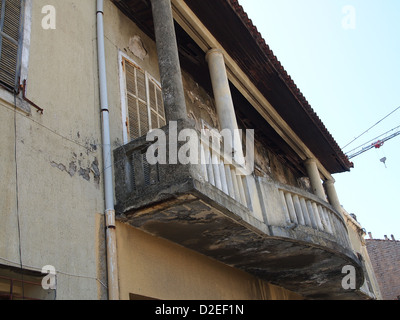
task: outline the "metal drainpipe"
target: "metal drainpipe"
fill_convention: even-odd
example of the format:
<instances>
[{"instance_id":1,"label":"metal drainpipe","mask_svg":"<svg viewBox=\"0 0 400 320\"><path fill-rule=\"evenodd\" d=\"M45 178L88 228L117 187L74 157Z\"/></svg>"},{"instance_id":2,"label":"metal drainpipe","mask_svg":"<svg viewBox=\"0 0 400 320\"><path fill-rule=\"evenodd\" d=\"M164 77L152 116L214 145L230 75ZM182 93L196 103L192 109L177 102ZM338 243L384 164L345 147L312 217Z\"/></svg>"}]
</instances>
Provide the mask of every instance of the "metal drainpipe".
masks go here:
<instances>
[{"instance_id":1,"label":"metal drainpipe","mask_svg":"<svg viewBox=\"0 0 400 320\"><path fill-rule=\"evenodd\" d=\"M115 230L115 218L114 199L113 180L110 133L108 100L106 70L105 55L104 36L103 7L104 3L103 0L97 0L97 33L98 55L99 82L100 90L100 98L102 121L103 154L104 172L105 205L106 239L107 261L108 283L108 296L109 300L119 300L118 270L117 265L116 235Z\"/></svg>"}]
</instances>

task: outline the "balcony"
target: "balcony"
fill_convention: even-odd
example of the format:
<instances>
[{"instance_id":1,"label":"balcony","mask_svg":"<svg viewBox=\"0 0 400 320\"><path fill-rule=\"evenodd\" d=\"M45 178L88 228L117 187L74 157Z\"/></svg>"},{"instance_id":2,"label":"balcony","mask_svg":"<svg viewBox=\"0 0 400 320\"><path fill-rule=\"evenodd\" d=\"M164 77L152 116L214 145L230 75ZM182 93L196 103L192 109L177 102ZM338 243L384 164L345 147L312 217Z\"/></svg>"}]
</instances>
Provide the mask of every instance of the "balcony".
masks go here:
<instances>
[{"instance_id":1,"label":"balcony","mask_svg":"<svg viewBox=\"0 0 400 320\"><path fill-rule=\"evenodd\" d=\"M245 271L269 282L299 293L310 299L338 299L369 298L357 290L346 290L342 289L342 266L350 265L356 268L356 284L358 289L365 282L361 263L352 251L344 219L328 203L303 190L278 183L261 177L237 175L238 165L227 162L223 153L215 152L215 146L204 141L200 143L199 164L151 164L147 161L146 152L155 143L146 141L146 137L142 137L115 150L115 178L118 219L155 236L166 239L231 266ZM169 127L164 127L167 155L169 160L170 136L175 135ZM188 127L188 123L178 122L177 131ZM187 142L179 142L176 146L178 150Z\"/></svg>"}]
</instances>

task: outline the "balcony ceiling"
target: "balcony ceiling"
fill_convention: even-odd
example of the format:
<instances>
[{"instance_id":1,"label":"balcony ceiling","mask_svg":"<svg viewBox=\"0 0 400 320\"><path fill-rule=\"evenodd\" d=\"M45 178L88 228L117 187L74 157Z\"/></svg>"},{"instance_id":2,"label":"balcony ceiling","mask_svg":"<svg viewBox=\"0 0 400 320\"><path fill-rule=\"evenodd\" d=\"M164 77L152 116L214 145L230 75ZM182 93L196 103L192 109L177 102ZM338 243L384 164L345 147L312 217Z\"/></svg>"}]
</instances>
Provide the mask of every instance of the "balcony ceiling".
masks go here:
<instances>
[{"instance_id":1,"label":"balcony ceiling","mask_svg":"<svg viewBox=\"0 0 400 320\"><path fill-rule=\"evenodd\" d=\"M252 81L257 88L273 106L279 114L331 174L349 171L353 166L334 139L294 82L277 59L240 5L237 0L211 0L207 1L185 0L186 3ZM182 68L189 71L206 90L211 91L208 69L204 57L204 53L177 24L176 28ZM299 168L301 161L291 149L266 121L259 121L260 115L250 115L242 108L251 108L249 103L239 109L237 103L239 118L249 125L253 125L260 136L268 137L264 142L280 156L295 168ZM111 0L148 35L154 39L154 35L151 8L149 0Z\"/></svg>"}]
</instances>

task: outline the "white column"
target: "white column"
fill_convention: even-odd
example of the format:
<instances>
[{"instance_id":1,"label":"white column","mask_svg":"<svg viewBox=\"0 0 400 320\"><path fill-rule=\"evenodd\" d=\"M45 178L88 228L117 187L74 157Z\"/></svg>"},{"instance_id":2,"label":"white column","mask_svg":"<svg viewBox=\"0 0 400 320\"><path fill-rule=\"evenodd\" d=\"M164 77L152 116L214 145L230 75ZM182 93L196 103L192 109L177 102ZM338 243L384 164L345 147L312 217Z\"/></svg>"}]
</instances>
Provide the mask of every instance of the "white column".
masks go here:
<instances>
[{"instance_id":1,"label":"white column","mask_svg":"<svg viewBox=\"0 0 400 320\"><path fill-rule=\"evenodd\" d=\"M228 129L233 141L224 141L224 147L237 162L242 163L244 158L241 136L238 129L237 121L233 102L223 53L217 49L212 49L206 53L206 59L208 63L218 117L221 125L221 130ZM242 203L248 207L253 213L256 218L263 222L262 210L255 180L251 174L242 178L242 176L236 176L233 170L232 177L234 187L237 180L238 189Z\"/></svg>"},{"instance_id":2,"label":"white column","mask_svg":"<svg viewBox=\"0 0 400 320\"><path fill-rule=\"evenodd\" d=\"M305 166L309 177L314 194L326 201L326 197L319 172L316 161L315 159L307 159L305 162Z\"/></svg>"},{"instance_id":3,"label":"white column","mask_svg":"<svg viewBox=\"0 0 400 320\"><path fill-rule=\"evenodd\" d=\"M336 190L334 185L335 181L333 178L332 179L325 181L324 184L327 195L329 202L333 207L336 210L340 213L342 213L342 209Z\"/></svg>"},{"instance_id":4,"label":"white column","mask_svg":"<svg viewBox=\"0 0 400 320\"><path fill-rule=\"evenodd\" d=\"M231 130L233 140L233 144L229 146L232 152L240 152L238 156L242 155L242 146L238 130L237 121L227 75L227 73L223 53L217 49L211 49L206 55L206 59L208 63L217 112L222 130L227 129Z\"/></svg>"}]
</instances>

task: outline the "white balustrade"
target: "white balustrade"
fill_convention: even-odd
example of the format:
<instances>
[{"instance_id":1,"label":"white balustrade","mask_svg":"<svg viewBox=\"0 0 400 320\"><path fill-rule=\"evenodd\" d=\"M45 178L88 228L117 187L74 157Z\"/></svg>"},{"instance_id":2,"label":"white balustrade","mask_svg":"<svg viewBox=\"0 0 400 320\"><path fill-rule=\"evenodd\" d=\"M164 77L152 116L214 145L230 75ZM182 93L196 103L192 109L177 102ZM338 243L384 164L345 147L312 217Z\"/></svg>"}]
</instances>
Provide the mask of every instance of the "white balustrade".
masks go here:
<instances>
[{"instance_id":1,"label":"white balustrade","mask_svg":"<svg viewBox=\"0 0 400 320\"><path fill-rule=\"evenodd\" d=\"M347 232L345 224L335 211L322 203L291 191L285 190L281 188L279 191L281 198L284 213L287 225L291 225L294 224L309 227L319 231L325 232L334 236L338 242L345 246L349 245Z\"/></svg>"},{"instance_id":2,"label":"white balustrade","mask_svg":"<svg viewBox=\"0 0 400 320\"><path fill-rule=\"evenodd\" d=\"M241 167L237 164L233 163L232 158L225 154L221 150L221 145L218 143L213 144L203 138L201 139L201 165L205 180L229 196L245 206L251 208L250 201L248 194L248 186L244 175L242 175Z\"/></svg>"}]
</instances>

